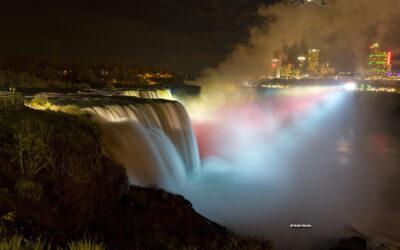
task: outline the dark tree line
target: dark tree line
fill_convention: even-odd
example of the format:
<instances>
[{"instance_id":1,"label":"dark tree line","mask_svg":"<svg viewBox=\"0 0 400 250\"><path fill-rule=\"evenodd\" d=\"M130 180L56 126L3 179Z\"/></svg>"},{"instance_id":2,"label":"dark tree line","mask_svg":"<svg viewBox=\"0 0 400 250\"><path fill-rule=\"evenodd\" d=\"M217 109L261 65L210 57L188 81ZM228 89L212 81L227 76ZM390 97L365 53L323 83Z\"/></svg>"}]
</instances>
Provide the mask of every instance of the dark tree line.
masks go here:
<instances>
[{"instance_id":1,"label":"dark tree line","mask_svg":"<svg viewBox=\"0 0 400 250\"><path fill-rule=\"evenodd\" d=\"M126 63L94 64L88 65L65 62L52 62L33 58L13 57L0 58L0 88L14 87L27 88L97 88L112 87L120 85L124 85L145 86L151 84L170 85L181 84L181 78L172 71L167 69L158 69L148 66L134 65Z\"/></svg>"}]
</instances>

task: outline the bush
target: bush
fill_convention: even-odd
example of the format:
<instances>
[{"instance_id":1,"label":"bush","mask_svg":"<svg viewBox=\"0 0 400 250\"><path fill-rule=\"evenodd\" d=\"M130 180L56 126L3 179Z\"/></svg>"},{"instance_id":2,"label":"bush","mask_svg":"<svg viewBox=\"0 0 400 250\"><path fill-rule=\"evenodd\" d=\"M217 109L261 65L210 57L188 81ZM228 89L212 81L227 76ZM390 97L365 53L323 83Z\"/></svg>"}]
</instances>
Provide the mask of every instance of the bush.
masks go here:
<instances>
[{"instance_id":1,"label":"bush","mask_svg":"<svg viewBox=\"0 0 400 250\"><path fill-rule=\"evenodd\" d=\"M42 123L29 119L22 120L14 126L14 134L15 161L19 167L20 176L26 179L31 179L43 169L43 168L52 164L52 158L53 154L52 150L49 146L44 134L52 132L52 128L46 125L46 123Z\"/></svg>"},{"instance_id":2,"label":"bush","mask_svg":"<svg viewBox=\"0 0 400 250\"><path fill-rule=\"evenodd\" d=\"M66 106L61 106L61 109L60 110L65 113L77 115L85 113L83 112L82 112L78 106L74 105L64 105Z\"/></svg>"},{"instance_id":3,"label":"bush","mask_svg":"<svg viewBox=\"0 0 400 250\"><path fill-rule=\"evenodd\" d=\"M34 105L42 106L46 106L49 102L48 103L48 98L46 96L38 95L34 97L31 102L31 105L36 106Z\"/></svg>"}]
</instances>

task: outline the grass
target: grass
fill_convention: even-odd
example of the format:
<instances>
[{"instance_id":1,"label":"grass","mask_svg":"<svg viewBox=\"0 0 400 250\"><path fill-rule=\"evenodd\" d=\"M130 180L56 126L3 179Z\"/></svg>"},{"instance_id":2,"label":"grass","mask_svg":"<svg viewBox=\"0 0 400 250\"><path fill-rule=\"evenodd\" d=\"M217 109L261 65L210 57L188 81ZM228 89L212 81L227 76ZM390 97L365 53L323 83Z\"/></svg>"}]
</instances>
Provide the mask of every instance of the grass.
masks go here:
<instances>
[{"instance_id":1,"label":"grass","mask_svg":"<svg viewBox=\"0 0 400 250\"><path fill-rule=\"evenodd\" d=\"M18 235L14 235L13 237L6 239L8 238L3 238L0 242L0 250L42 250L46 249L45 244L39 240L40 241L31 241L23 238L22 236Z\"/></svg>"},{"instance_id":2,"label":"grass","mask_svg":"<svg viewBox=\"0 0 400 250\"><path fill-rule=\"evenodd\" d=\"M73 241L68 243L67 248L70 250L105 250L106 248L106 246L102 243L97 243L88 239L85 236L84 239L83 239L79 241Z\"/></svg>"},{"instance_id":3,"label":"grass","mask_svg":"<svg viewBox=\"0 0 400 250\"><path fill-rule=\"evenodd\" d=\"M33 239L28 239L17 233L15 234L8 232L3 223L0 220L0 250L48 250L52 249L63 250L106 250L106 246L102 243L98 243L90 239L85 236L83 239L75 241L69 241L65 247L56 246L52 248L52 245L44 240L39 239L41 238Z\"/></svg>"}]
</instances>

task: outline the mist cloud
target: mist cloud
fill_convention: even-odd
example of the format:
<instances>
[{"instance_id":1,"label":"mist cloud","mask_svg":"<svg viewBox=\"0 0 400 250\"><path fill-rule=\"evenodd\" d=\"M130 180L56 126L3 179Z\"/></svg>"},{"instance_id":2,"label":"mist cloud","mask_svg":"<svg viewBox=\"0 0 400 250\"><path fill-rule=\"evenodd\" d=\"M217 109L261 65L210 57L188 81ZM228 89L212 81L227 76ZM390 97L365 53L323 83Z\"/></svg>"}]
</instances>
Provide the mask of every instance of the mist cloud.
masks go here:
<instances>
[{"instance_id":1,"label":"mist cloud","mask_svg":"<svg viewBox=\"0 0 400 250\"><path fill-rule=\"evenodd\" d=\"M224 86L241 83L252 77L258 77L267 74L271 59L277 56L287 59L292 52L300 53L309 48L320 48L322 59L329 61L340 70L349 70L361 71L365 69L367 60L368 46L375 42L379 42L384 47L394 49L399 33L395 28L398 23L397 18L400 14L400 2L396 0L330 0L322 4L317 1L303 4L299 1L289 4L283 2L259 8L258 13L262 21L259 25L250 29L250 36L247 44L239 44L229 56L215 68L208 68L203 71L203 76L199 82L205 86Z\"/></svg>"}]
</instances>

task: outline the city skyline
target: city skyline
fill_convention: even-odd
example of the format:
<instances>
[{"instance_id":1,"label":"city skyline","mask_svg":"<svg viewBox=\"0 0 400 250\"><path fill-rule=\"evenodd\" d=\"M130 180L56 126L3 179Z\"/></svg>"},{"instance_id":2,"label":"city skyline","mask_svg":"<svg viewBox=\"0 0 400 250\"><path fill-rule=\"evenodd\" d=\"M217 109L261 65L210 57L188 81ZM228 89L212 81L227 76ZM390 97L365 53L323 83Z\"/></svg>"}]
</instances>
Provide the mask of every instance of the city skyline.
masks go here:
<instances>
[{"instance_id":1,"label":"city skyline","mask_svg":"<svg viewBox=\"0 0 400 250\"><path fill-rule=\"evenodd\" d=\"M368 61L366 59L364 64L368 65L366 70L357 72L345 71L337 72L334 66L331 66L330 62L324 62L320 60L320 50L315 48L308 49L307 53L303 53L308 56L299 55L297 58L296 64L294 64L287 59L283 60L280 58L274 58L271 62L270 77L275 78L291 79L312 78L338 78L338 74L349 73L355 73L362 76L367 79L384 80L396 80L400 79L400 72L394 72L392 61L394 56L391 50L384 50L376 41L373 45L368 46L369 50Z\"/></svg>"}]
</instances>

